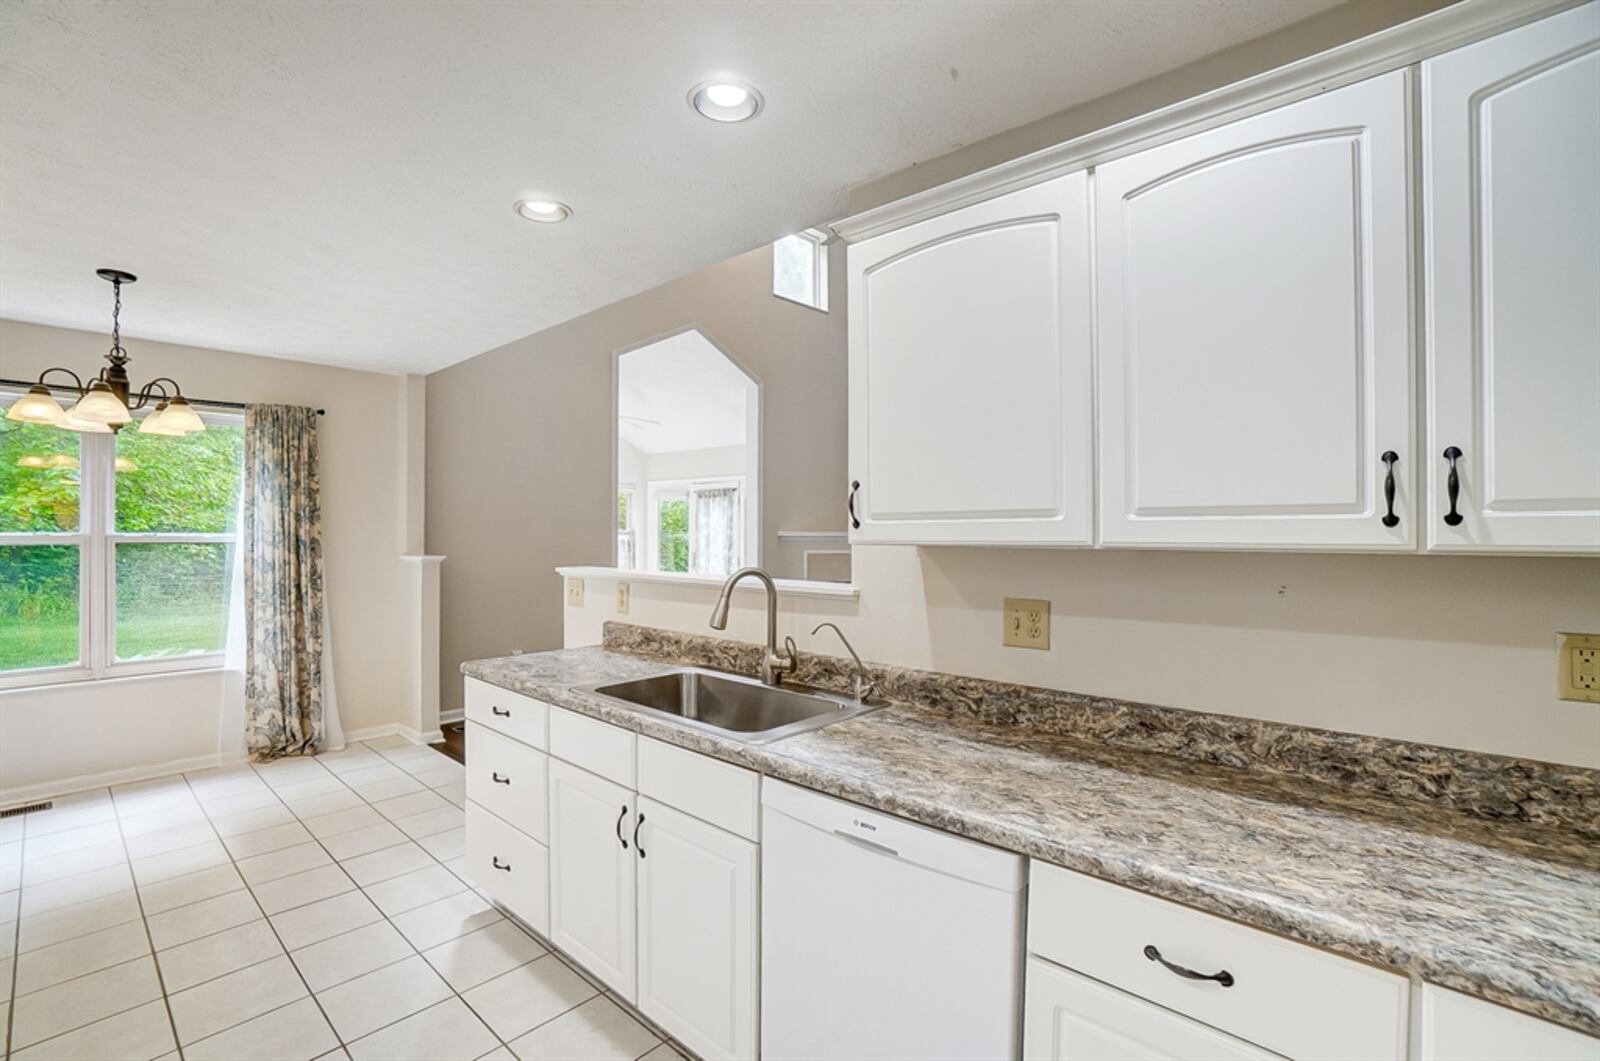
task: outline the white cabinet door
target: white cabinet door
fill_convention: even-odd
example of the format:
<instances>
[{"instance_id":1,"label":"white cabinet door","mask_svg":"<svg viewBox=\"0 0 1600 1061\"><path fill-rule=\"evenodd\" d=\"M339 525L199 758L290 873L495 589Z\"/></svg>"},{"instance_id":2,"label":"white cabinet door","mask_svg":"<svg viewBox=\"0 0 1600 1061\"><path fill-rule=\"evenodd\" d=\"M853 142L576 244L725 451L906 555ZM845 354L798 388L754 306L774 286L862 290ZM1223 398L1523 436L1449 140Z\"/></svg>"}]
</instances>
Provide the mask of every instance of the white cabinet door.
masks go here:
<instances>
[{"instance_id":1,"label":"white cabinet door","mask_svg":"<svg viewBox=\"0 0 1600 1061\"><path fill-rule=\"evenodd\" d=\"M1280 1061L1281 1057L1156 1005L1030 956L1027 962L1023 1057L1030 1061Z\"/></svg>"},{"instance_id":2,"label":"white cabinet door","mask_svg":"<svg viewBox=\"0 0 1600 1061\"><path fill-rule=\"evenodd\" d=\"M1091 342L1087 175L1080 171L855 244L849 248L849 383L853 540L864 542L1089 544L1091 537Z\"/></svg>"},{"instance_id":3,"label":"white cabinet door","mask_svg":"<svg viewBox=\"0 0 1600 1061\"><path fill-rule=\"evenodd\" d=\"M638 1005L641 1011L702 1058L752 1058L757 1051L758 846L642 796L638 802Z\"/></svg>"},{"instance_id":4,"label":"white cabinet door","mask_svg":"<svg viewBox=\"0 0 1600 1061\"><path fill-rule=\"evenodd\" d=\"M550 939L631 1003L635 998L635 857L633 849L634 792L558 759L549 761Z\"/></svg>"},{"instance_id":5,"label":"white cabinet door","mask_svg":"<svg viewBox=\"0 0 1600 1061\"><path fill-rule=\"evenodd\" d=\"M1600 553L1600 5L1590 3L1423 63L1428 423L1426 450L1428 547L1433 550ZM1458 452L1455 517L1451 516L1447 452Z\"/></svg>"},{"instance_id":6,"label":"white cabinet door","mask_svg":"<svg viewBox=\"0 0 1600 1061\"><path fill-rule=\"evenodd\" d=\"M1403 550L1414 548L1416 468L1409 312L1406 74L1397 71L1106 164L1095 172L1099 374L1101 540L1108 545ZM1396 522L1386 526L1385 454L1393 452Z\"/></svg>"},{"instance_id":7,"label":"white cabinet door","mask_svg":"<svg viewBox=\"0 0 1600 1061\"><path fill-rule=\"evenodd\" d=\"M1596 1061L1600 1056L1600 1040L1463 994L1426 984L1422 988L1420 1061Z\"/></svg>"}]
</instances>

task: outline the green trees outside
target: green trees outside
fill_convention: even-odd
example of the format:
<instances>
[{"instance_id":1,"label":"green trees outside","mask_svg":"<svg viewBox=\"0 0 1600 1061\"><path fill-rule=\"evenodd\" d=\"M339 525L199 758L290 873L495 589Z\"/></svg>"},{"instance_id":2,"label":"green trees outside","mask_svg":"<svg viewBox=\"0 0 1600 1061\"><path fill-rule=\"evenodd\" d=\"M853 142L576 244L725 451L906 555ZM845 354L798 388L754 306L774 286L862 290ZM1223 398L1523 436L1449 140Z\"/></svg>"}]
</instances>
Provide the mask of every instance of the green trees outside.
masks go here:
<instances>
[{"instance_id":1,"label":"green trees outside","mask_svg":"<svg viewBox=\"0 0 1600 1061\"><path fill-rule=\"evenodd\" d=\"M223 426L180 438L140 435L132 424L114 439L114 454L72 432L0 419L0 670L56 665L78 660L80 551L77 545L7 544L4 534L74 534L89 530L83 522L89 500L82 493L83 460L115 461L115 505L110 528L116 534L225 534L234 531L243 456L243 429ZM225 634L231 546L227 543L142 541L115 546L116 652L119 659L220 649Z\"/></svg>"},{"instance_id":2,"label":"green trees outside","mask_svg":"<svg viewBox=\"0 0 1600 1061\"><path fill-rule=\"evenodd\" d=\"M687 572L689 565L689 539L688 534L689 508L687 500L663 500L658 505L658 520L659 570L673 572Z\"/></svg>"}]
</instances>

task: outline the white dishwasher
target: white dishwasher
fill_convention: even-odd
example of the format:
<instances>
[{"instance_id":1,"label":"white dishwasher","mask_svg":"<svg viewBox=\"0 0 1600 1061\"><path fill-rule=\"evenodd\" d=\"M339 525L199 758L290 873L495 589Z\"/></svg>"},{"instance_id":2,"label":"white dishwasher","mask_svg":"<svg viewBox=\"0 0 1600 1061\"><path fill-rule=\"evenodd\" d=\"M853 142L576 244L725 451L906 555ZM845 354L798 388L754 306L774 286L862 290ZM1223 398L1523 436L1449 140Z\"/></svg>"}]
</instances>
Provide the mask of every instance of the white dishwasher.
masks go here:
<instances>
[{"instance_id":1,"label":"white dishwasher","mask_svg":"<svg viewBox=\"0 0 1600 1061\"><path fill-rule=\"evenodd\" d=\"M762 786L762 919L761 1042L764 1061L819 1061L823 1059L1005 1059L1019 1056L1024 956L1025 860L1020 856L769 779Z\"/></svg>"}]
</instances>

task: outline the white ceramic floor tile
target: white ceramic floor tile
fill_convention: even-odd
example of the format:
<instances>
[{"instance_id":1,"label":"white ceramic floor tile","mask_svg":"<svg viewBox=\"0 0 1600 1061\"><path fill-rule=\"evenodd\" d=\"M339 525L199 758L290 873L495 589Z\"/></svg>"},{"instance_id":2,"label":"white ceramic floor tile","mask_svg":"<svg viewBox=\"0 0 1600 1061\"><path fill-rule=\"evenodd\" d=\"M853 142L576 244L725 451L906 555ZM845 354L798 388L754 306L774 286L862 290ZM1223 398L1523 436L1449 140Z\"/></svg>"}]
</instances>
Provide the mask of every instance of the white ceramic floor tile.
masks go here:
<instances>
[{"instance_id":1,"label":"white ceramic floor tile","mask_svg":"<svg viewBox=\"0 0 1600 1061\"><path fill-rule=\"evenodd\" d=\"M546 1061L551 1058L575 1061L633 1061L653 1049L660 1042L655 1036L614 1003L602 996L591 1000L538 1027L509 1044L521 1061Z\"/></svg>"},{"instance_id":2,"label":"white ceramic floor tile","mask_svg":"<svg viewBox=\"0 0 1600 1061\"><path fill-rule=\"evenodd\" d=\"M340 752L320 757L323 767L330 772L342 778L349 773L386 764L386 760L376 753L363 747L356 746Z\"/></svg>"},{"instance_id":3,"label":"white ceramic floor tile","mask_svg":"<svg viewBox=\"0 0 1600 1061\"><path fill-rule=\"evenodd\" d=\"M366 766L337 775L342 783L355 790L360 790L382 781L397 780L410 780L409 775L380 757L374 757L378 760L372 765ZM415 785L407 791L414 791L422 786Z\"/></svg>"},{"instance_id":4,"label":"white ceramic floor tile","mask_svg":"<svg viewBox=\"0 0 1600 1061\"><path fill-rule=\"evenodd\" d=\"M467 801L466 786L465 781L455 782L455 783L438 787L434 791L457 807L464 809Z\"/></svg>"},{"instance_id":5,"label":"white ceramic floor tile","mask_svg":"<svg viewBox=\"0 0 1600 1061\"><path fill-rule=\"evenodd\" d=\"M114 966L149 953L150 946L143 922L135 920L22 954L16 961L15 995L19 997L89 973Z\"/></svg>"},{"instance_id":6,"label":"white ceramic floor tile","mask_svg":"<svg viewBox=\"0 0 1600 1061\"><path fill-rule=\"evenodd\" d=\"M341 861L341 865L357 884L366 886L426 867L434 865L434 859L429 852L415 843L408 842Z\"/></svg>"},{"instance_id":7,"label":"white ceramic floor tile","mask_svg":"<svg viewBox=\"0 0 1600 1061\"><path fill-rule=\"evenodd\" d=\"M503 1046L485 1055L477 1061L517 1061L515 1055L507 1048Z\"/></svg>"},{"instance_id":8,"label":"white ceramic floor tile","mask_svg":"<svg viewBox=\"0 0 1600 1061\"><path fill-rule=\"evenodd\" d=\"M13 889L5 892L0 892L0 925L10 925L19 919L20 903L20 890Z\"/></svg>"},{"instance_id":9,"label":"white ceramic floor tile","mask_svg":"<svg viewBox=\"0 0 1600 1061\"><path fill-rule=\"evenodd\" d=\"M398 796L426 790L419 782L392 767L385 767L396 775L375 780L369 780L357 785L354 789L362 798L372 803L376 803Z\"/></svg>"},{"instance_id":10,"label":"white ceramic floor tile","mask_svg":"<svg viewBox=\"0 0 1600 1061\"><path fill-rule=\"evenodd\" d=\"M21 855L23 843L19 840L14 842L0 844L0 892L14 890L20 887L22 859Z\"/></svg>"},{"instance_id":11,"label":"white ceramic floor tile","mask_svg":"<svg viewBox=\"0 0 1600 1061\"><path fill-rule=\"evenodd\" d=\"M187 1061L304 1061L311 1058L342 1056L338 1050L337 1039L314 1000L307 997L261 1015L227 1030L185 1046L184 1055ZM335 1053L326 1053L331 1047Z\"/></svg>"},{"instance_id":12,"label":"white ceramic floor tile","mask_svg":"<svg viewBox=\"0 0 1600 1061\"><path fill-rule=\"evenodd\" d=\"M89 974L15 999L12 1008L12 1050L18 1049L94 1022L160 997L161 993L153 959L147 956Z\"/></svg>"},{"instance_id":13,"label":"white ceramic floor tile","mask_svg":"<svg viewBox=\"0 0 1600 1061\"><path fill-rule=\"evenodd\" d=\"M368 749L378 752L388 749L407 746L411 743L397 734L390 734L380 737L367 739L363 742Z\"/></svg>"},{"instance_id":14,"label":"white ceramic floor tile","mask_svg":"<svg viewBox=\"0 0 1600 1061\"><path fill-rule=\"evenodd\" d=\"M281 956L231 973L170 995L169 1002L180 1045L184 1046L261 1015L307 995L305 985L287 956Z\"/></svg>"},{"instance_id":15,"label":"white ceramic floor tile","mask_svg":"<svg viewBox=\"0 0 1600 1061\"><path fill-rule=\"evenodd\" d=\"M234 891L147 917L151 938L159 951L217 932L259 919L263 915L249 891Z\"/></svg>"},{"instance_id":16,"label":"white ceramic floor tile","mask_svg":"<svg viewBox=\"0 0 1600 1061\"><path fill-rule=\"evenodd\" d=\"M22 889L20 911L24 917L133 889L133 880L129 865L123 863L40 884L28 884Z\"/></svg>"},{"instance_id":17,"label":"white ceramic floor tile","mask_svg":"<svg viewBox=\"0 0 1600 1061\"><path fill-rule=\"evenodd\" d=\"M21 953L85 935L140 918L139 905L134 891L126 891L21 919L17 949Z\"/></svg>"},{"instance_id":18,"label":"white ceramic floor tile","mask_svg":"<svg viewBox=\"0 0 1600 1061\"><path fill-rule=\"evenodd\" d=\"M460 880L442 866L434 865L374 884L364 889L369 898L387 915L391 917L461 891L465 887Z\"/></svg>"},{"instance_id":19,"label":"white ceramic floor tile","mask_svg":"<svg viewBox=\"0 0 1600 1061\"><path fill-rule=\"evenodd\" d=\"M407 836L388 822L383 822L325 838L321 843L334 858L344 860L398 844L410 842Z\"/></svg>"},{"instance_id":20,"label":"white ceramic floor tile","mask_svg":"<svg viewBox=\"0 0 1600 1061\"><path fill-rule=\"evenodd\" d=\"M313 841L310 841L241 860L237 863L240 874L253 886L329 864L333 861L321 845Z\"/></svg>"},{"instance_id":21,"label":"white ceramic floor tile","mask_svg":"<svg viewBox=\"0 0 1600 1061\"><path fill-rule=\"evenodd\" d=\"M295 822L295 816L288 806L276 802L271 804L242 810L228 814L214 816L211 823L220 837L226 838L275 826Z\"/></svg>"},{"instance_id":22,"label":"white ceramic floor tile","mask_svg":"<svg viewBox=\"0 0 1600 1061\"><path fill-rule=\"evenodd\" d=\"M337 790L291 799L285 801L294 814L304 820L365 805L364 799L352 790L342 787Z\"/></svg>"},{"instance_id":23,"label":"white ceramic floor tile","mask_svg":"<svg viewBox=\"0 0 1600 1061\"><path fill-rule=\"evenodd\" d=\"M447 785L464 781L464 766L451 760L447 765L437 765L432 769L411 775L425 786L431 789L436 789Z\"/></svg>"},{"instance_id":24,"label":"white ceramic floor tile","mask_svg":"<svg viewBox=\"0 0 1600 1061\"><path fill-rule=\"evenodd\" d=\"M135 860L142 859L199 845L217 839L216 834L207 820L163 829L137 836L124 837L129 856Z\"/></svg>"},{"instance_id":25,"label":"white ceramic floor tile","mask_svg":"<svg viewBox=\"0 0 1600 1061\"><path fill-rule=\"evenodd\" d=\"M404 744L379 750L379 754L390 761L397 763L415 759L425 758L442 755L428 746L408 742Z\"/></svg>"},{"instance_id":26,"label":"white ceramic floor tile","mask_svg":"<svg viewBox=\"0 0 1600 1061\"><path fill-rule=\"evenodd\" d=\"M420 838L417 842L431 855L441 862L446 862L465 853L465 830L464 825Z\"/></svg>"},{"instance_id":27,"label":"white ceramic floor tile","mask_svg":"<svg viewBox=\"0 0 1600 1061\"><path fill-rule=\"evenodd\" d=\"M191 873L228 862L230 857L222 842L214 840L197 845L133 861L133 869L136 880L141 884L151 883Z\"/></svg>"},{"instance_id":28,"label":"white ceramic floor tile","mask_svg":"<svg viewBox=\"0 0 1600 1061\"><path fill-rule=\"evenodd\" d=\"M447 803L443 808L434 810L397 820L394 824L413 839L419 839L464 826L464 811Z\"/></svg>"},{"instance_id":29,"label":"white ceramic floor tile","mask_svg":"<svg viewBox=\"0 0 1600 1061\"><path fill-rule=\"evenodd\" d=\"M203 799L202 805L207 813L213 820L239 814L247 811L282 805L276 794L265 783L258 780L255 787L211 799Z\"/></svg>"},{"instance_id":30,"label":"white ceramic floor tile","mask_svg":"<svg viewBox=\"0 0 1600 1061\"><path fill-rule=\"evenodd\" d=\"M305 826L315 837L328 837L381 823L385 819L370 806L364 803L360 806L303 820Z\"/></svg>"},{"instance_id":31,"label":"white ceramic floor tile","mask_svg":"<svg viewBox=\"0 0 1600 1061\"><path fill-rule=\"evenodd\" d=\"M459 992L463 992L544 955L546 950L511 921L504 920L424 951L424 958Z\"/></svg>"},{"instance_id":32,"label":"white ceramic floor tile","mask_svg":"<svg viewBox=\"0 0 1600 1061\"><path fill-rule=\"evenodd\" d=\"M357 979L319 993L317 997L342 1040L347 1043L451 996L450 988L419 955L367 974Z\"/></svg>"},{"instance_id":33,"label":"white ceramic floor tile","mask_svg":"<svg viewBox=\"0 0 1600 1061\"><path fill-rule=\"evenodd\" d=\"M15 821L15 829L31 838L37 838L49 834L116 820L115 808L109 797L103 793L97 798L83 801L57 800L50 810L32 812Z\"/></svg>"},{"instance_id":34,"label":"white ceramic floor tile","mask_svg":"<svg viewBox=\"0 0 1600 1061\"><path fill-rule=\"evenodd\" d=\"M176 1045L165 1003L158 999L12 1053L12 1061L141 1061L170 1053Z\"/></svg>"},{"instance_id":35,"label":"white ceramic floor tile","mask_svg":"<svg viewBox=\"0 0 1600 1061\"><path fill-rule=\"evenodd\" d=\"M355 1061L471 1061L499 1047L499 1042L478 1017L458 998L451 998L350 1043L347 1050Z\"/></svg>"},{"instance_id":36,"label":"white ceramic floor tile","mask_svg":"<svg viewBox=\"0 0 1600 1061\"><path fill-rule=\"evenodd\" d=\"M344 934L333 937L294 951L291 956L313 992L320 992L412 955L413 949L387 921L379 921Z\"/></svg>"},{"instance_id":37,"label":"white ceramic floor tile","mask_svg":"<svg viewBox=\"0 0 1600 1061\"><path fill-rule=\"evenodd\" d=\"M282 954L283 950L271 926L264 918L157 952L157 958L167 991L174 993Z\"/></svg>"},{"instance_id":38,"label":"white ceramic floor tile","mask_svg":"<svg viewBox=\"0 0 1600 1061\"><path fill-rule=\"evenodd\" d=\"M293 950L379 920L384 916L361 891L357 890L274 915L270 920L287 948Z\"/></svg>"},{"instance_id":39,"label":"white ceramic floor tile","mask_svg":"<svg viewBox=\"0 0 1600 1061\"><path fill-rule=\"evenodd\" d=\"M250 886L263 910L269 915L274 914L338 895L356 887L347 874L337 865L326 865L289 876Z\"/></svg>"},{"instance_id":40,"label":"white ceramic floor tile","mask_svg":"<svg viewBox=\"0 0 1600 1061\"><path fill-rule=\"evenodd\" d=\"M27 878L30 884L40 883L75 875L94 869L126 862L127 858L119 833L118 838L53 856L37 859L25 859Z\"/></svg>"},{"instance_id":41,"label":"white ceramic floor tile","mask_svg":"<svg viewBox=\"0 0 1600 1061\"><path fill-rule=\"evenodd\" d=\"M385 817L392 821L410 817L426 812L450 807L449 803L430 791L420 790L408 794L381 801L374 804L375 808Z\"/></svg>"},{"instance_id":42,"label":"white ceramic floor tile","mask_svg":"<svg viewBox=\"0 0 1600 1061\"><path fill-rule=\"evenodd\" d=\"M119 841L122 837L115 821L104 821L94 824L84 825L36 837L28 837L24 852L24 865L30 865L37 861L87 847Z\"/></svg>"},{"instance_id":43,"label":"white ceramic floor tile","mask_svg":"<svg viewBox=\"0 0 1600 1061\"><path fill-rule=\"evenodd\" d=\"M230 837L223 841L234 859L241 860L313 840L311 834L297 821Z\"/></svg>"},{"instance_id":44,"label":"white ceramic floor tile","mask_svg":"<svg viewBox=\"0 0 1600 1061\"><path fill-rule=\"evenodd\" d=\"M639 1061L693 1061L693 1059L673 1048L669 1043L664 1042L643 1056Z\"/></svg>"},{"instance_id":45,"label":"white ceramic floor tile","mask_svg":"<svg viewBox=\"0 0 1600 1061\"><path fill-rule=\"evenodd\" d=\"M449 897L435 901L397 915L392 918L395 925L416 948L424 950L502 920L502 915L480 896L471 891L463 891Z\"/></svg>"},{"instance_id":46,"label":"white ceramic floor tile","mask_svg":"<svg viewBox=\"0 0 1600 1061\"><path fill-rule=\"evenodd\" d=\"M336 776L320 768L315 772L308 772L292 781L282 782L268 777L268 782L280 798L287 802L298 800L314 795L347 790L342 781Z\"/></svg>"},{"instance_id":47,"label":"white ceramic floor tile","mask_svg":"<svg viewBox=\"0 0 1600 1061\"><path fill-rule=\"evenodd\" d=\"M464 998L501 1038L510 1041L555 1018L598 994L596 988L557 959L547 955L503 974L463 993Z\"/></svg>"},{"instance_id":48,"label":"white ceramic floor tile","mask_svg":"<svg viewBox=\"0 0 1600 1061\"><path fill-rule=\"evenodd\" d=\"M222 864L188 874L140 886L139 893L146 917L243 888L245 884L232 864Z\"/></svg>"},{"instance_id":49,"label":"white ceramic floor tile","mask_svg":"<svg viewBox=\"0 0 1600 1061\"><path fill-rule=\"evenodd\" d=\"M132 838L196 823L204 823L208 820L204 809L197 803L192 802L146 814L121 818L120 825L124 838Z\"/></svg>"},{"instance_id":50,"label":"white ceramic floor tile","mask_svg":"<svg viewBox=\"0 0 1600 1061\"><path fill-rule=\"evenodd\" d=\"M261 791L268 788L251 767L243 766L207 774L193 773L186 775L193 793L200 802L208 807L217 800L247 792Z\"/></svg>"}]
</instances>

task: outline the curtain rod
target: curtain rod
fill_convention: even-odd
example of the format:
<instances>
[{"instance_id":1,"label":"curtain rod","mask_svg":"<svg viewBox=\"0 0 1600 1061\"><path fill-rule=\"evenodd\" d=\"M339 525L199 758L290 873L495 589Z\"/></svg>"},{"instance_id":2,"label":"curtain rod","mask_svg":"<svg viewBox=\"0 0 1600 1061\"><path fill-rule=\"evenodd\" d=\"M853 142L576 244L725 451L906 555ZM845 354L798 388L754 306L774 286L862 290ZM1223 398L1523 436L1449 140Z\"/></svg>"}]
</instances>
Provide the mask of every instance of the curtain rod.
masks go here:
<instances>
[{"instance_id":1,"label":"curtain rod","mask_svg":"<svg viewBox=\"0 0 1600 1061\"><path fill-rule=\"evenodd\" d=\"M195 398L184 395L185 400L192 405L216 408L246 410L247 403L231 401ZM0 378L0 386L12 386L26 388L38 385L37 381L33 382L21 380ZM45 383L44 386L53 391L75 394L79 393L76 387L62 384ZM319 408L314 410L318 416L326 415L325 409Z\"/></svg>"}]
</instances>

